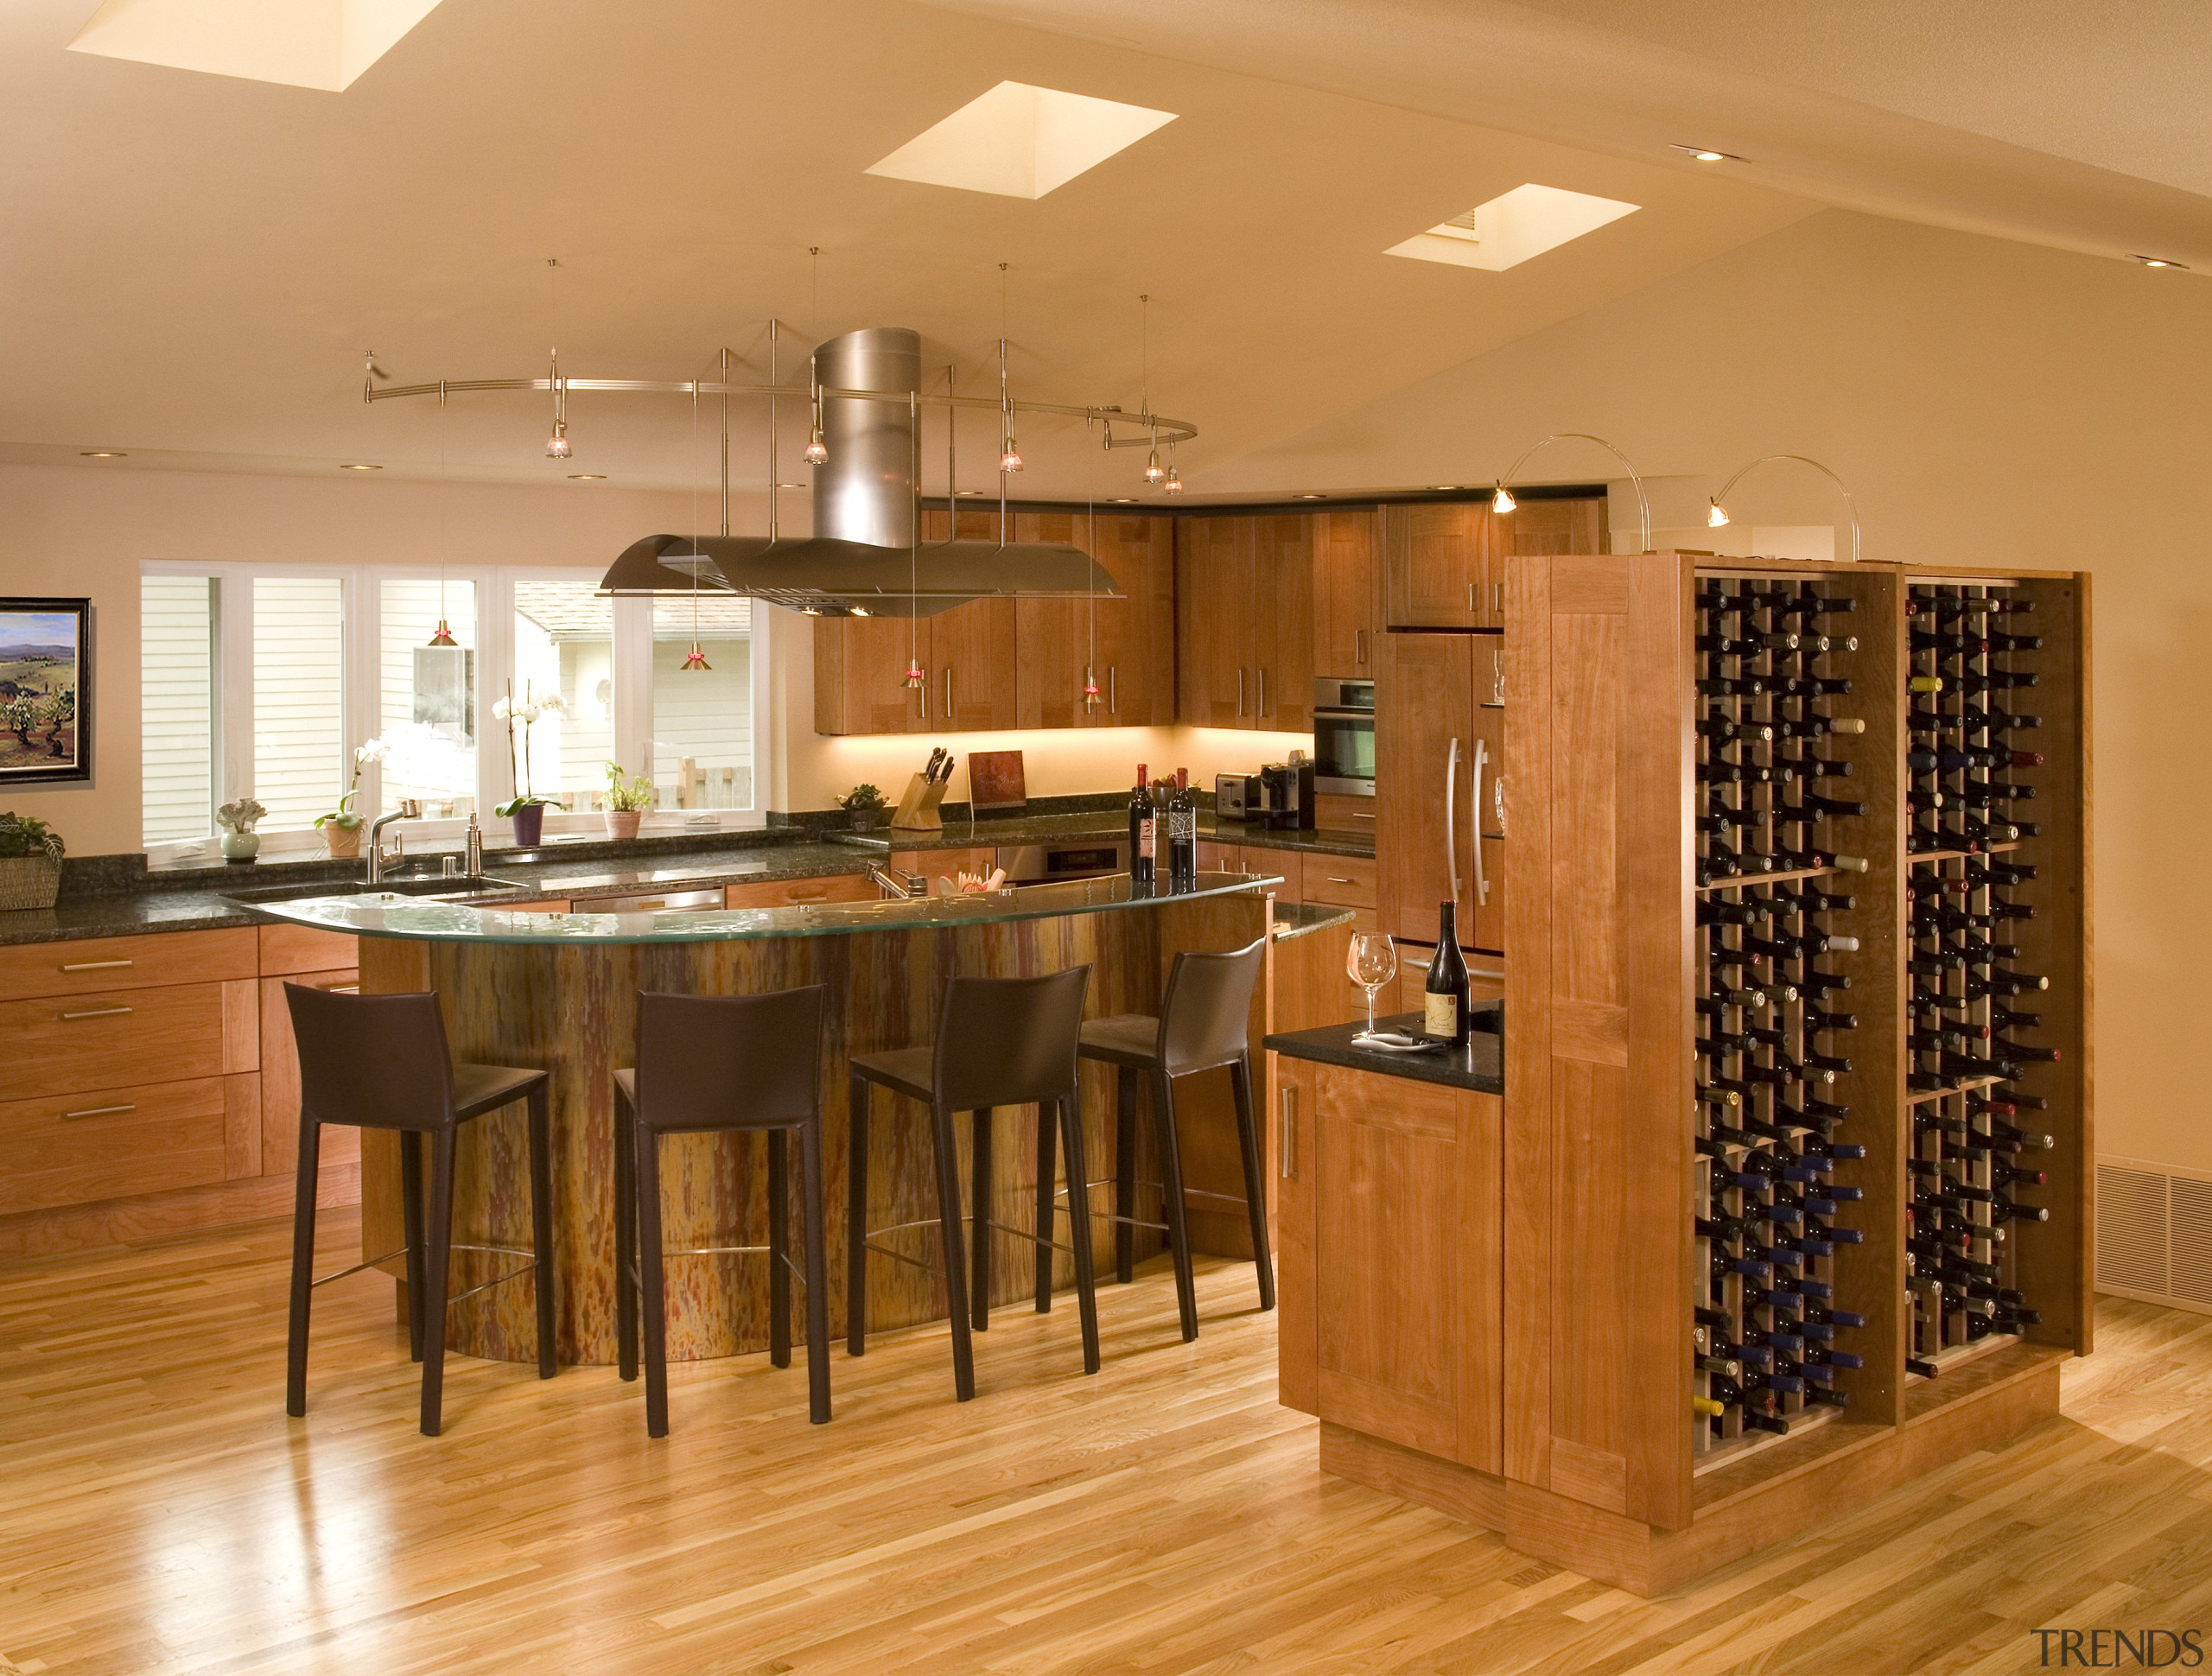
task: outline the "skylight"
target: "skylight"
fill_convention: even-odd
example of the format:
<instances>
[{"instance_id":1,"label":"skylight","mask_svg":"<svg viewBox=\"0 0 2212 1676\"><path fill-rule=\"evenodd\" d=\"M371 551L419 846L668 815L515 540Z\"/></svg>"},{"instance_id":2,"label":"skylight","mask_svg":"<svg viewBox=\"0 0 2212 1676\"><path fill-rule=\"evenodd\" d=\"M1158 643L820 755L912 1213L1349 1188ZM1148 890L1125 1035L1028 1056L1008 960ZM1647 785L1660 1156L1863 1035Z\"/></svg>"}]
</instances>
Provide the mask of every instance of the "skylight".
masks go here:
<instances>
[{"instance_id":1,"label":"skylight","mask_svg":"<svg viewBox=\"0 0 2212 1676\"><path fill-rule=\"evenodd\" d=\"M871 175L1032 200L1039 199L1175 119L1173 113L1007 80L1000 83L867 169Z\"/></svg>"},{"instance_id":2,"label":"skylight","mask_svg":"<svg viewBox=\"0 0 2212 1676\"><path fill-rule=\"evenodd\" d=\"M192 71L328 91L344 91L434 9L439 0L106 0L68 45L73 51Z\"/></svg>"},{"instance_id":3,"label":"skylight","mask_svg":"<svg viewBox=\"0 0 2212 1676\"><path fill-rule=\"evenodd\" d=\"M1387 254L1501 272L1635 212L1640 206L1529 182L1388 249Z\"/></svg>"}]
</instances>

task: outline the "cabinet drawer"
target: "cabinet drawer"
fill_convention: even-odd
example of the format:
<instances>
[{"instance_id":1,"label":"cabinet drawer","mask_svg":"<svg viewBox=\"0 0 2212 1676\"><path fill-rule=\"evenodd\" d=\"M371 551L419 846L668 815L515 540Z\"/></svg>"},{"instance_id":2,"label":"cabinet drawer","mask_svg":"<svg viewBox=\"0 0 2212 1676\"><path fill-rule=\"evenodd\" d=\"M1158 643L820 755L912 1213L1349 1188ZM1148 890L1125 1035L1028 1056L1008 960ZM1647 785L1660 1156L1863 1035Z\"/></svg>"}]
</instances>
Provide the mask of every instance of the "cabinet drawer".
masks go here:
<instances>
[{"instance_id":1,"label":"cabinet drawer","mask_svg":"<svg viewBox=\"0 0 2212 1676\"><path fill-rule=\"evenodd\" d=\"M1302 899L1308 904L1373 909L1376 904L1376 863L1368 859L1307 854L1301 858Z\"/></svg>"},{"instance_id":2,"label":"cabinet drawer","mask_svg":"<svg viewBox=\"0 0 2212 1676\"><path fill-rule=\"evenodd\" d=\"M10 1001L34 997L79 995L128 988L252 978L258 969L255 927L79 940L0 948L0 1000Z\"/></svg>"},{"instance_id":3,"label":"cabinet drawer","mask_svg":"<svg viewBox=\"0 0 2212 1676\"><path fill-rule=\"evenodd\" d=\"M259 974L264 976L321 972L354 966L358 956L358 937L291 924L259 926Z\"/></svg>"},{"instance_id":4,"label":"cabinet drawer","mask_svg":"<svg viewBox=\"0 0 2212 1676\"><path fill-rule=\"evenodd\" d=\"M1317 827L1323 831L1358 833L1372 836L1377 828L1376 811L1380 802L1379 797L1325 793L1315 796L1314 805Z\"/></svg>"},{"instance_id":5,"label":"cabinet drawer","mask_svg":"<svg viewBox=\"0 0 2212 1676\"><path fill-rule=\"evenodd\" d=\"M832 875L728 886L725 894L727 907L733 909L764 908L874 900L880 896L876 885L864 875Z\"/></svg>"},{"instance_id":6,"label":"cabinet drawer","mask_svg":"<svg viewBox=\"0 0 2212 1676\"><path fill-rule=\"evenodd\" d=\"M156 1191L212 1184L226 1179L226 1092L220 1076L111 1089L94 1095L56 1095L0 1103L0 1215L46 1209Z\"/></svg>"},{"instance_id":7,"label":"cabinet drawer","mask_svg":"<svg viewBox=\"0 0 2212 1676\"><path fill-rule=\"evenodd\" d=\"M199 983L151 989L111 991L0 1004L0 1050L10 1065L10 1091L28 1097L204 1077L255 1068L255 981L248 978L232 984Z\"/></svg>"}]
</instances>

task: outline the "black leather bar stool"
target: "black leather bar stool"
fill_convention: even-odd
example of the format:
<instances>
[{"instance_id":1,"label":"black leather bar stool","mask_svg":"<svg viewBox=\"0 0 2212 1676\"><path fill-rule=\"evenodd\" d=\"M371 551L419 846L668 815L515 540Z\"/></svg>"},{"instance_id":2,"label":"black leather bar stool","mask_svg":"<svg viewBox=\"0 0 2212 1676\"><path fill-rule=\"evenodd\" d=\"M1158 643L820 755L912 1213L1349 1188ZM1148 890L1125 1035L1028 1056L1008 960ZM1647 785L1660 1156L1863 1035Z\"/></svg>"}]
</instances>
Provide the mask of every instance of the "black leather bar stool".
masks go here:
<instances>
[{"instance_id":1,"label":"black leather bar stool","mask_svg":"<svg viewBox=\"0 0 2212 1676\"><path fill-rule=\"evenodd\" d=\"M817 985L758 996L706 997L641 992L636 1068L616 1070L617 1327L620 1378L633 1381L639 1374L641 1295L647 1431L655 1438L668 1434L664 1261L667 1257L766 1253L770 1261L770 1360L779 1368L791 1364L791 1260L788 1250L787 1136L796 1131L800 1145L810 1421L818 1425L830 1419L824 1187L818 1074L823 1025L823 988ZM767 1154L768 1245L720 1245L676 1251L664 1249L658 1159L659 1137L677 1133L764 1131Z\"/></svg>"},{"instance_id":2,"label":"black leather bar stool","mask_svg":"<svg viewBox=\"0 0 2212 1676\"><path fill-rule=\"evenodd\" d=\"M318 1279L312 1277L320 1129L331 1124L399 1131L411 1355L423 1363L420 1425L423 1435L439 1435L447 1309L450 1254L454 1249L527 1257L531 1260L458 1296L462 1298L534 1271L539 1377L550 1379L556 1371L552 1251L549 1076L545 1070L453 1063L435 993L363 996L286 984L285 990L300 1060L301 1112L288 1355L287 1413L306 1413L305 1375L312 1287L388 1260L397 1250ZM451 1227L455 1141L461 1124L520 1100L527 1100L533 1248L454 1243ZM427 1230L419 1138L428 1142L431 1156Z\"/></svg>"},{"instance_id":3,"label":"black leather bar stool","mask_svg":"<svg viewBox=\"0 0 2212 1676\"><path fill-rule=\"evenodd\" d=\"M933 1267L871 1241L873 1235L928 1225L918 1222L871 1230L868 1226L870 1085L878 1084L930 1107L944 1271L946 1279L957 1397L966 1401L975 1394L970 1330L988 1328L992 1230L1036 1241L1041 1283L1048 1292L1052 1250L1069 1250L1075 1263L1086 1374L1096 1373L1100 1362L1089 1221L1075 1216L1069 1246L1053 1247L1050 1222L1037 1231L1010 1227L991 1218L993 1114L995 1107L1037 1104L1042 1198L1051 1191L1053 1127L1064 1139L1071 1192L1081 1198L1085 1182L1076 1052L1090 967L1033 978L955 978L948 987L935 1044L853 1057L851 1060L848 1254L848 1349L854 1356L864 1352L867 1253ZM960 1184L953 1114L972 1113L972 1261L963 1263Z\"/></svg>"},{"instance_id":4,"label":"black leather bar stool","mask_svg":"<svg viewBox=\"0 0 2212 1676\"><path fill-rule=\"evenodd\" d=\"M1249 1008L1267 953L1264 937L1239 950L1220 953L1179 953L1172 968L1160 1016L1116 1015L1082 1025L1079 1055L1116 1068L1116 1275L1125 1284L1133 1275L1133 1229L1141 1227L1166 1232L1173 1260L1182 1336L1187 1342L1198 1335L1198 1320L1185 1204L1174 1109L1173 1082L1179 1077L1225 1066L1231 1074L1248 1212L1262 1310L1274 1308L1274 1296L1260 1139L1255 1111L1249 1044ZM1135 1215L1137 1086L1141 1076L1150 1078L1166 1222L1142 1221ZM1039 1178L1049 1180L1051 1166L1043 1165Z\"/></svg>"}]
</instances>

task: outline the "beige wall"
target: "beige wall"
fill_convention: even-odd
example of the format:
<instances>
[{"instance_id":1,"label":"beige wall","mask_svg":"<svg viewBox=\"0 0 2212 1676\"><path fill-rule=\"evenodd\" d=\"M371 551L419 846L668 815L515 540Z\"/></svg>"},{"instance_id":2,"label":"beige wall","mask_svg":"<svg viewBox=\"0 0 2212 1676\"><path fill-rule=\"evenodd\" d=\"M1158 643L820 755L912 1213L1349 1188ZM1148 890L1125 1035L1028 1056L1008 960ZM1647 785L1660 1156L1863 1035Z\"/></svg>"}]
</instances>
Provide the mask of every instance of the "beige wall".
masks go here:
<instances>
[{"instance_id":1,"label":"beige wall","mask_svg":"<svg viewBox=\"0 0 2212 1676\"><path fill-rule=\"evenodd\" d=\"M2212 1011L2212 896L2196 877L2212 810L2205 725L2212 703L2212 532L2204 485L2212 441L2212 280L1831 212L1461 368L1239 468L1257 482L1487 480L1536 435L1571 429L1609 436L1646 471L1688 480L1662 486L1660 524L1689 524L1725 475L1751 457L1785 449L1826 460L1855 489L1870 558L2090 569L2095 575L2094 884L2099 1150L2186 1167L2212 1170L2212 1100L2199 1058ZM1730 498L1740 520L1796 525L1837 517L1834 490L1801 467L1764 467ZM1599 457L1560 448L1541 457L1552 476L1589 470Z\"/></svg>"}]
</instances>

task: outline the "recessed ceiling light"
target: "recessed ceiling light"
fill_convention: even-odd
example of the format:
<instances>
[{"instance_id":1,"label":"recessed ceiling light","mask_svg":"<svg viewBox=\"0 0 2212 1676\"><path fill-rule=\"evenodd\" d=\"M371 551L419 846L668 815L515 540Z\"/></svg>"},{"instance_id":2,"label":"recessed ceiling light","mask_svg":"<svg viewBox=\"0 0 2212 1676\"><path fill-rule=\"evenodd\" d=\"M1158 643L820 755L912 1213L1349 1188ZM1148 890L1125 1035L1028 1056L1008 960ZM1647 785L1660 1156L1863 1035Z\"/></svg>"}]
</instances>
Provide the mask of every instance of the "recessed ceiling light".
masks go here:
<instances>
[{"instance_id":1,"label":"recessed ceiling light","mask_svg":"<svg viewBox=\"0 0 2212 1676\"><path fill-rule=\"evenodd\" d=\"M1454 485L1435 485L1430 486L1433 491L1439 492L1452 492L1459 489L1463 486Z\"/></svg>"},{"instance_id":2,"label":"recessed ceiling light","mask_svg":"<svg viewBox=\"0 0 2212 1676\"><path fill-rule=\"evenodd\" d=\"M1386 254L1496 271L1503 270L1580 237L1637 210L1637 205L1529 182L1386 250Z\"/></svg>"},{"instance_id":3,"label":"recessed ceiling light","mask_svg":"<svg viewBox=\"0 0 2212 1676\"><path fill-rule=\"evenodd\" d=\"M1707 163L1724 162L1745 162L1744 158L1737 155L1706 147L1673 142L1669 149L1675 150L1697 162Z\"/></svg>"},{"instance_id":4,"label":"recessed ceiling light","mask_svg":"<svg viewBox=\"0 0 2212 1676\"><path fill-rule=\"evenodd\" d=\"M1116 505L1129 505L1137 504L1135 497L1115 497L1109 499L1109 504Z\"/></svg>"},{"instance_id":5,"label":"recessed ceiling light","mask_svg":"<svg viewBox=\"0 0 2212 1676\"><path fill-rule=\"evenodd\" d=\"M69 43L69 50L163 67L333 92L343 92L435 7L439 0L243 0L219 5L206 0L106 0Z\"/></svg>"},{"instance_id":6,"label":"recessed ceiling light","mask_svg":"<svg viewBox=\"0 0 2212 1676\"><path fill-rule=\"evenodd\" d=\"M1305 500L1317 500L1325 498L1322 493L1315 492L1300 492L1293 493L1292 498L1295 499Z\"/></svg>"},{"instance_id":7,"label":"recessed ceiling light","mask_svg":"<svg viewBox=\"0 0 2212 1676\"><path fill-rule=\"evenodd\" d=\"M976 488L955 490L956 495L962 498L981 497L985 492Z\"/></svg>"},{"instance_id":8,"label":"recessed ceiling light","mask_svg":"<svg viewBox=\"0 0 2212 1676\"><path fill-rule=\"evenodd\" d=\"M780 490L801 490L810 486L804 483L786 481L775 483L772 487Z\"/></svg>"},{"instance_id":9,"label":"recessed ceiling light","mask_svg":"<svg viewBox=\"0 0 2212 1676\"><path fill-rule=\"evenodd\" d=\"M868 168L870 175L1032 200L1040 198L1176 118L1174 113L1007 80L1000 83Z\"/></svg>"},{"instance_id":10,"label":"recessed ceiling light","mask_svg":"<svg viewBox=\"0 0 2212 1676\"><path fill-rule=\"evenodd\" d=\"M342 463L338 468L353 472L372 472L383 469L382 465L365 463Z\"/></svg>"},{"instance_id":11,"label":"recessed ceiling light","mask_svg":"<svg viewBox=\"0 0 2212 1676\"><path fill-rule=\"evenodd\" d=\"M2188 265L2174 260L2138 254L2133 258L2148 268L2172 268L2188 271Z\"/></svg>"},{"instance_id":12,"label":"recessed ceiling light","mask_svg":"<svg viewBox=\"0 0 2212 1676\"><path fill-rule=\"evenodd\" d=\"M606 473L568 473L569 480L576 481L592 481L605 480Z\"/></svg>"},{"instance_id":13,"label":"recessed ceiling light","mask_svg":"<svg viewBox=\"0 0 2212 1676\"><path fill-rule=\"evenodd\" d=\"M126 453L123 451L99 450L82 450L79 457L96 459L113 459L128 457Z\"/></svg>"}]
</instances>

